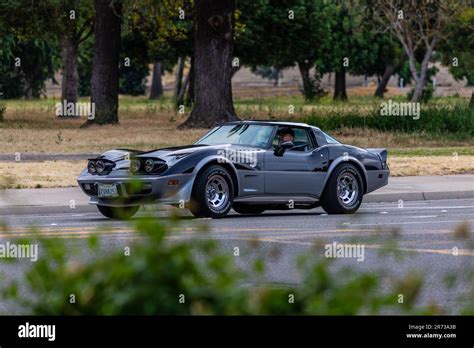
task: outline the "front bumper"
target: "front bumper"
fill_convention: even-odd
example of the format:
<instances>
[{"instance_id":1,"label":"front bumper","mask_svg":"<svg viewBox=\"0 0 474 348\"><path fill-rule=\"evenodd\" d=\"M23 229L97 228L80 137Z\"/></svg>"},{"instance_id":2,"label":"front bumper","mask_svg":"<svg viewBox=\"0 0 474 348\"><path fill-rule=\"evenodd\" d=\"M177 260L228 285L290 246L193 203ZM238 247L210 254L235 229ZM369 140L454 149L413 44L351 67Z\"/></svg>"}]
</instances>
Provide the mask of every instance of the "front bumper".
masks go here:
<instances>
[{"instance_id":1,"label":"front bumper","mask_svg":"<svg viewBox=\"0 0 474 348\"><path fill-rule=\"evenodd\" d=\"M106 176L91 175L85 170L77 179L79 186L90 198L89 204L120 207L118 206L129 206L146 204L161 203L173 205L186 205L190 200L195 175L191 174L179 174L159 176L148 175L132 176L126 174L122 175L116 173ZM98 197L98 183L103 184L116 184L119 197Z\"/></svg>"}]
</instances>

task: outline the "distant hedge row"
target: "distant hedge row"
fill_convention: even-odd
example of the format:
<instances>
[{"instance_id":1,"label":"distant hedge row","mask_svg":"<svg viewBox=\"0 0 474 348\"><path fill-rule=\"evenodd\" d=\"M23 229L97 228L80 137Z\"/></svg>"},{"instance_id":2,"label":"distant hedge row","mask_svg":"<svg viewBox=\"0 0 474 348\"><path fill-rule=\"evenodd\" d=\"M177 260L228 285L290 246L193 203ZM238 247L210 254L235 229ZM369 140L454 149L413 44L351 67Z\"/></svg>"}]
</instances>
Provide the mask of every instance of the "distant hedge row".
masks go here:
<instances>
[{"instance_id":1,"label":"distant hedge row","mask_svg":"<svg viewBox=\"0 0 474 348\"><path fill-rule=\"evenodd\" d=\"M382 116L379 111L375 111L369 114L360 114L355 111L351 111L347 113L332 113L324 115L313 114L304 118L304 122L319 127L323 130L333 131L343 128L364 128L375 129L381 131L392 131L408 133L416 133L421 132L435 135L438 134L448 134L459 139L466 139L474 137L474 109L466 106L457 106L453 108L437 107L431 107L421 110L417 120L412 116Z\"/></svg>"}]
</instances>

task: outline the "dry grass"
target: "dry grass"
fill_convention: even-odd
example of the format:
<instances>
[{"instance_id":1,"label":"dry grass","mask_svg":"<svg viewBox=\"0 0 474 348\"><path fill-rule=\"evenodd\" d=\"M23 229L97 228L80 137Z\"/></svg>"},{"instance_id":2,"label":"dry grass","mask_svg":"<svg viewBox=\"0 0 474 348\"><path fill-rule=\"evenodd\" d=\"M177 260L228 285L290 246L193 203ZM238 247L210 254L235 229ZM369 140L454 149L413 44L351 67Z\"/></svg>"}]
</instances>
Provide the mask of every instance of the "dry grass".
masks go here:
<instances>
[{"instance_id":1,"label":"dry grass","mask_svg":"<svg viewBox=\"0 0 474 348\"><path fill-rule=\"evenodd\" d=\"M76 186L77 184L75 179L85 167L87 161L47 161L43 162L14 162L8 163L4 162L0 163L0 189L13 188L42 188L67 187Z\"/></svg>"},{"instance_id":2,"label":"dry grass","mask_svg":"<svg viewBox=\"0 0 474 348\"><path fill-rule=\"evenodd\" d=\"M99 153L112 148L127 148L147 150L168 146L191 144L205 133L207 129L187 130L178 130L177 126L188 117L190 110L185 110L185 114L178 113L167 100L160 102L149 102L141 97L128 99L120 106L119 125L95 126L83 129L79 128L86 119L60 119L55 116L54 109L55 100L24 101L8 102L5 121L0 123L0 147L2 153L44 152L49 153ZM242 100L235 105L239 116L244 119L280 119L298 121L302 116L317 109L319 113L356 107L360 110L371 110L373 101L355 100L353 105L295 105L295 115L288 115L288 105L295 101L295 99L272 98L266 101L253 101L248 104ZM472 142L459 142L450 140L395 133L385 133L373 130L355 129L344 129L333 134L342 142L365 147L410 147L461 146L472 145Z\"/></svg>"},{"instance_id":3,"label":"dry grass","mask_svg":"<svg viewBox=\"0 0 474 348\"><path fill-rule=\"evenodd\" d=\"M461 174L474 173L474 156L459 156L455 157L451 156L441 156L421 157L417 156L415 157L389 157L389 168L390 166L392 176L414 176L437 175Z\"/></svg>"},{"instance_id":4,"label":"dry grass","mask_svg":"<svg viewBox=\"0 0 474 348\"><path fill-rule=\"evenodd\" d=\"M86 165L86 161L46 161L44 162L28 162L0 163L0 189L9 188L40 188L67 187L76 186L76 178ZM474 156L459 156L457 160L450 156L416 157L394 157L388 158L392 176L433 175L441 175L465 173L474 173Z\"/></svg>"},{"instance_id":5,"label":"dry grass","mask_svg":"<svg viewBox=\"0 0 474 348\"><path fill-rule=\"evenodd\" d=\"M144 150L168 146L191 143L199 138L206 130L194 130L178 131L177 126L186 119L186 115L179 114L170 107L169 110L159 110L156 106L148 107L140 105L133 108L122 108L119 118L120 125L94 126L87 128L78 128L84 123L86 119L58 119L51 108L11 109L7 109L5 121L0 127L0 141L2 153L31 152L64 153L82 153L101 152L113 148L135 148Z\"/></svg>"}]
</instances>

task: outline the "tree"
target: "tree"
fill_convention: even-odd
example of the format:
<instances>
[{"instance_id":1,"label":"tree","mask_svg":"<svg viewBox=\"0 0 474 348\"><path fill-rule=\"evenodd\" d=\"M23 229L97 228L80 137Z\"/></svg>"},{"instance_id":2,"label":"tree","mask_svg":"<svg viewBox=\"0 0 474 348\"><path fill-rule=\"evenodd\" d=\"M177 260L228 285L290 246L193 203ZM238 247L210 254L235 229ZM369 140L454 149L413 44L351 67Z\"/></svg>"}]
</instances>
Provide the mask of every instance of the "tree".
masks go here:
<instances>
[{"instance_id":1,"label":"tree","mask_svg":"<svg viewBox=\"0 0 474 348\"><path fill-rule=\"evenodd\" d=\"M119 62L121 34L122 3L119 1L94 0L95 14L96 12L94 30L95 38L91 85L91 102L95 104L95 118L87 123L105 124L112 123L118 123Z\"/></svg>"},{"instance_id":2,"label":"tree","mask_svg":"<svg viewBox=\"0 0 474 348\"><path fill-rule=\"evenodd\" d=\"M152 81L150 93L150 99L158 99L162 97L163 93L162 74L161 63L158 61L153 64L153 66Z\"/></svg>"},{"instance_id":3,"label":"tree","mask_svg":"<svg viewBox=\"0 0 474 348\"><path fill-rule=\"evenodd\" d=\"M159 2L151 0L140 0L132 3L132 15L128 17L129 25L134 27L134 31L139 31L144 40L146 40L146 50L149 62L154 64L152 79L152 86L150 92L150 100L159 97L162 93L162 83L161 78L164 71L172 71L181 56L183 64L178 64L178 70L179 76L176 80L176 90L174 94L175 100L186 91L181 90L183 86L183 72L185 58L193 56L193 3L189 0L163 0ZM191 87L192 79L189 77L188 94Z\"/></svg>"},{"instance_id":4,"label":"tree","mask_svg":"<svg viewBox=\"0 0 474 348\"><path fill-rule=\"evenodd\" d=\"M445 41L440 44L439 51L441 54L441 60L444 65L449 66L449 70L450 72L456 80L462 80L465 78L468 86L474 86L474 8L470 8L460 14L458 20L451 23L449 30L452 33L450 39ZM474 108L474 91L471 96L470 106Z\"/></svg>"},{"instance_id":5,"label":"tree","mask_svg":"<svg viewBox=\"0 0 474 348\"><path fill-rule=\"evenodd\" d=\"M180 127L184 128L201 127L211 127L218 123L229 121L238 120L233 105L231 80L233 51L233 41L235 0L196 0L194 9L195 13L194 34L195 49L194 68L194 84L195 104L190 116Z\"/></svg>"},{"instance_id":6,"label":"tree","mask_svg":"<svg viewBox=\"0 0 474 348\"><path fill-rule=\"evenodd\" d=\"M371 43L371 33L364 28L364 12L366 8L362 4L341 2L341 4L337 4L335 10L332 14L334 17L334 22L331 27L330 35L326 38L327 44L330 48L325 55L318 58L316 64L322 73L335 72L334 100L347 100L346 83L346 72L362 73L362 67L366 67L374 63L378 46Z\"/></svg>"},{"instance_id":7,"label":"tree","mask_svg":"<svg viewBox=\"0 0 474 348\"><path fill-rule=\"evenodd\" d=\"M38 3L37 6L25 6L23 2L11 0L0 2L0 63L0 90L3 98L18 98L22 96L29 98L36 98L42 95L45 82L48 78L54 79L54 73L58 65L58 44L54 31L54 6L48 1Z\"/></svg>"},{"instance_id":8,"label":"tree","mask_svg":"<svg viewBox=\"0 0 474 348\"><path fill-rule=\"evenodd\" d=\"M79 45L90 37L93 31L93 14L92 7L89 1L73 0L62 0L57 8L57 17L60 18L58 25L55 31L58 33L61 49L61 56L63 73L62 86L61 100L76 103L78 98L79 90L79 72L78 67Z\"/></svg>"},{"instance_id":9,"label":"tree","mask_svg":"<svg viewBox=\"0 0 474 348\"><path fill-rule=\"evenodd\" d=\"M238 24L242 27L238 32L236 40L236 56L240 58L243 64L250 65L254 70L261 66L271 67L277 71L297 64L303 83L302 91L305 99L310 100L320 96L324 93L319 84L319 67L314 63L318 58L325 57L331 49L327 40L335 20L335 5L331 2L307 0L295 0L273 1L260 0L249 2L242 2L238 4L239 11ZM312 68L315 75L310 74Z\"/></svg>"},{"instance_id":10,"label":"tree","mask_svg":"<svg viewBox=\"0 0 474 348\"><path fill-rule=\"evenodd\" d=\"M146 81L149 71L149 64L150 60L149 55L147 34L142 29L149 29L144 27L141 22L144 17L141 10L133 8L127 8L122 17L122 23L120 65L119 93L124 94L137 96L138 95L144 95L146 91Z\"/></svg>"},{"instance_id":11,"label":"tree","mask_svg":"<svg viewBox=\"0 0 474 348\"><path fill-rule=\"evenodd\" d=\"M445 0L421 1L404 1L400 0L394 1L374 0L373 4L377 18L382 27L389 31L399 40L407 55L409 63L410 71L415 82L415 87L414 92L411 98L411 102L417 102L421 99L426 80L429 61L436 46L440 41L447 38L449 33L447 30L448 25L455 19L460 10L464 7L461 2L456 2ZM417 52L423 48L424 54L421 64L417 63L416 56Z\"/></svg>"}]
</instances>

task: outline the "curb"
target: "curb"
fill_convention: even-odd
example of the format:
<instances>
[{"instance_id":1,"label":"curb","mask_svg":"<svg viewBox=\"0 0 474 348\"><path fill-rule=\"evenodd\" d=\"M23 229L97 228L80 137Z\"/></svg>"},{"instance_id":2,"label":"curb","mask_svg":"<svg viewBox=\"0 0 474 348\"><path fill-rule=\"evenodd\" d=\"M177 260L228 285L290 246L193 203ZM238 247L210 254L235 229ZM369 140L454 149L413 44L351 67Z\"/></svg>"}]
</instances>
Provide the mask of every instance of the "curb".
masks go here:
<instances>
[{"instance_id":1,"label":"curb","mask_svg":"<svg viewBox=\"0 0 474 348\"><path fill-rule=\"evenodd\" d=\"M99 154L88 153L66 154L56 153L58 154L50 153L20 153L16 154L0 154L0 162L13 162L17 161L17 155L19 155L22 162L27 161L31 162L54 161L58 161L63 160L68 161L85 160L97 157Z\"/></svg>"},{"instance_id":2,"label":"curb","mask_svg":"<svg viewBox=\"0 0 474 348\"><path fill-rule=\"evenodd\" d=\"M456 199L463 199L474 198L474 190L467 191L452 191L430 192L411 192L389 193L379 193L369 194L363 198L363 202L368 203L395 202L398 202L399 200L408 201L420 201L433 200Z\"/></svg>"},{"instance_id":3,"label":"curb","mask_svg":"<svg viewBox=\"0 0 474 348\"><path fill-rule=\"evenodd\" d=\"M399 200L408 201L446 200L449 199L465 199L474 198L474 190L468 191L455 191L433 192L411 192L389 193L375 193L364 196L363 203L398 203ZM84 204L78 204L73 210L67 205L26 205L6 206L0 207L0 217L6 215L18 215L35 213L36 210L38 214L59 213L75 213L79 214L83 213L96 212L97 210L94 205ZM162 205L154 205L146 207L148 211L163 211L167 209Z\"/></svg>"}]
</instances>

